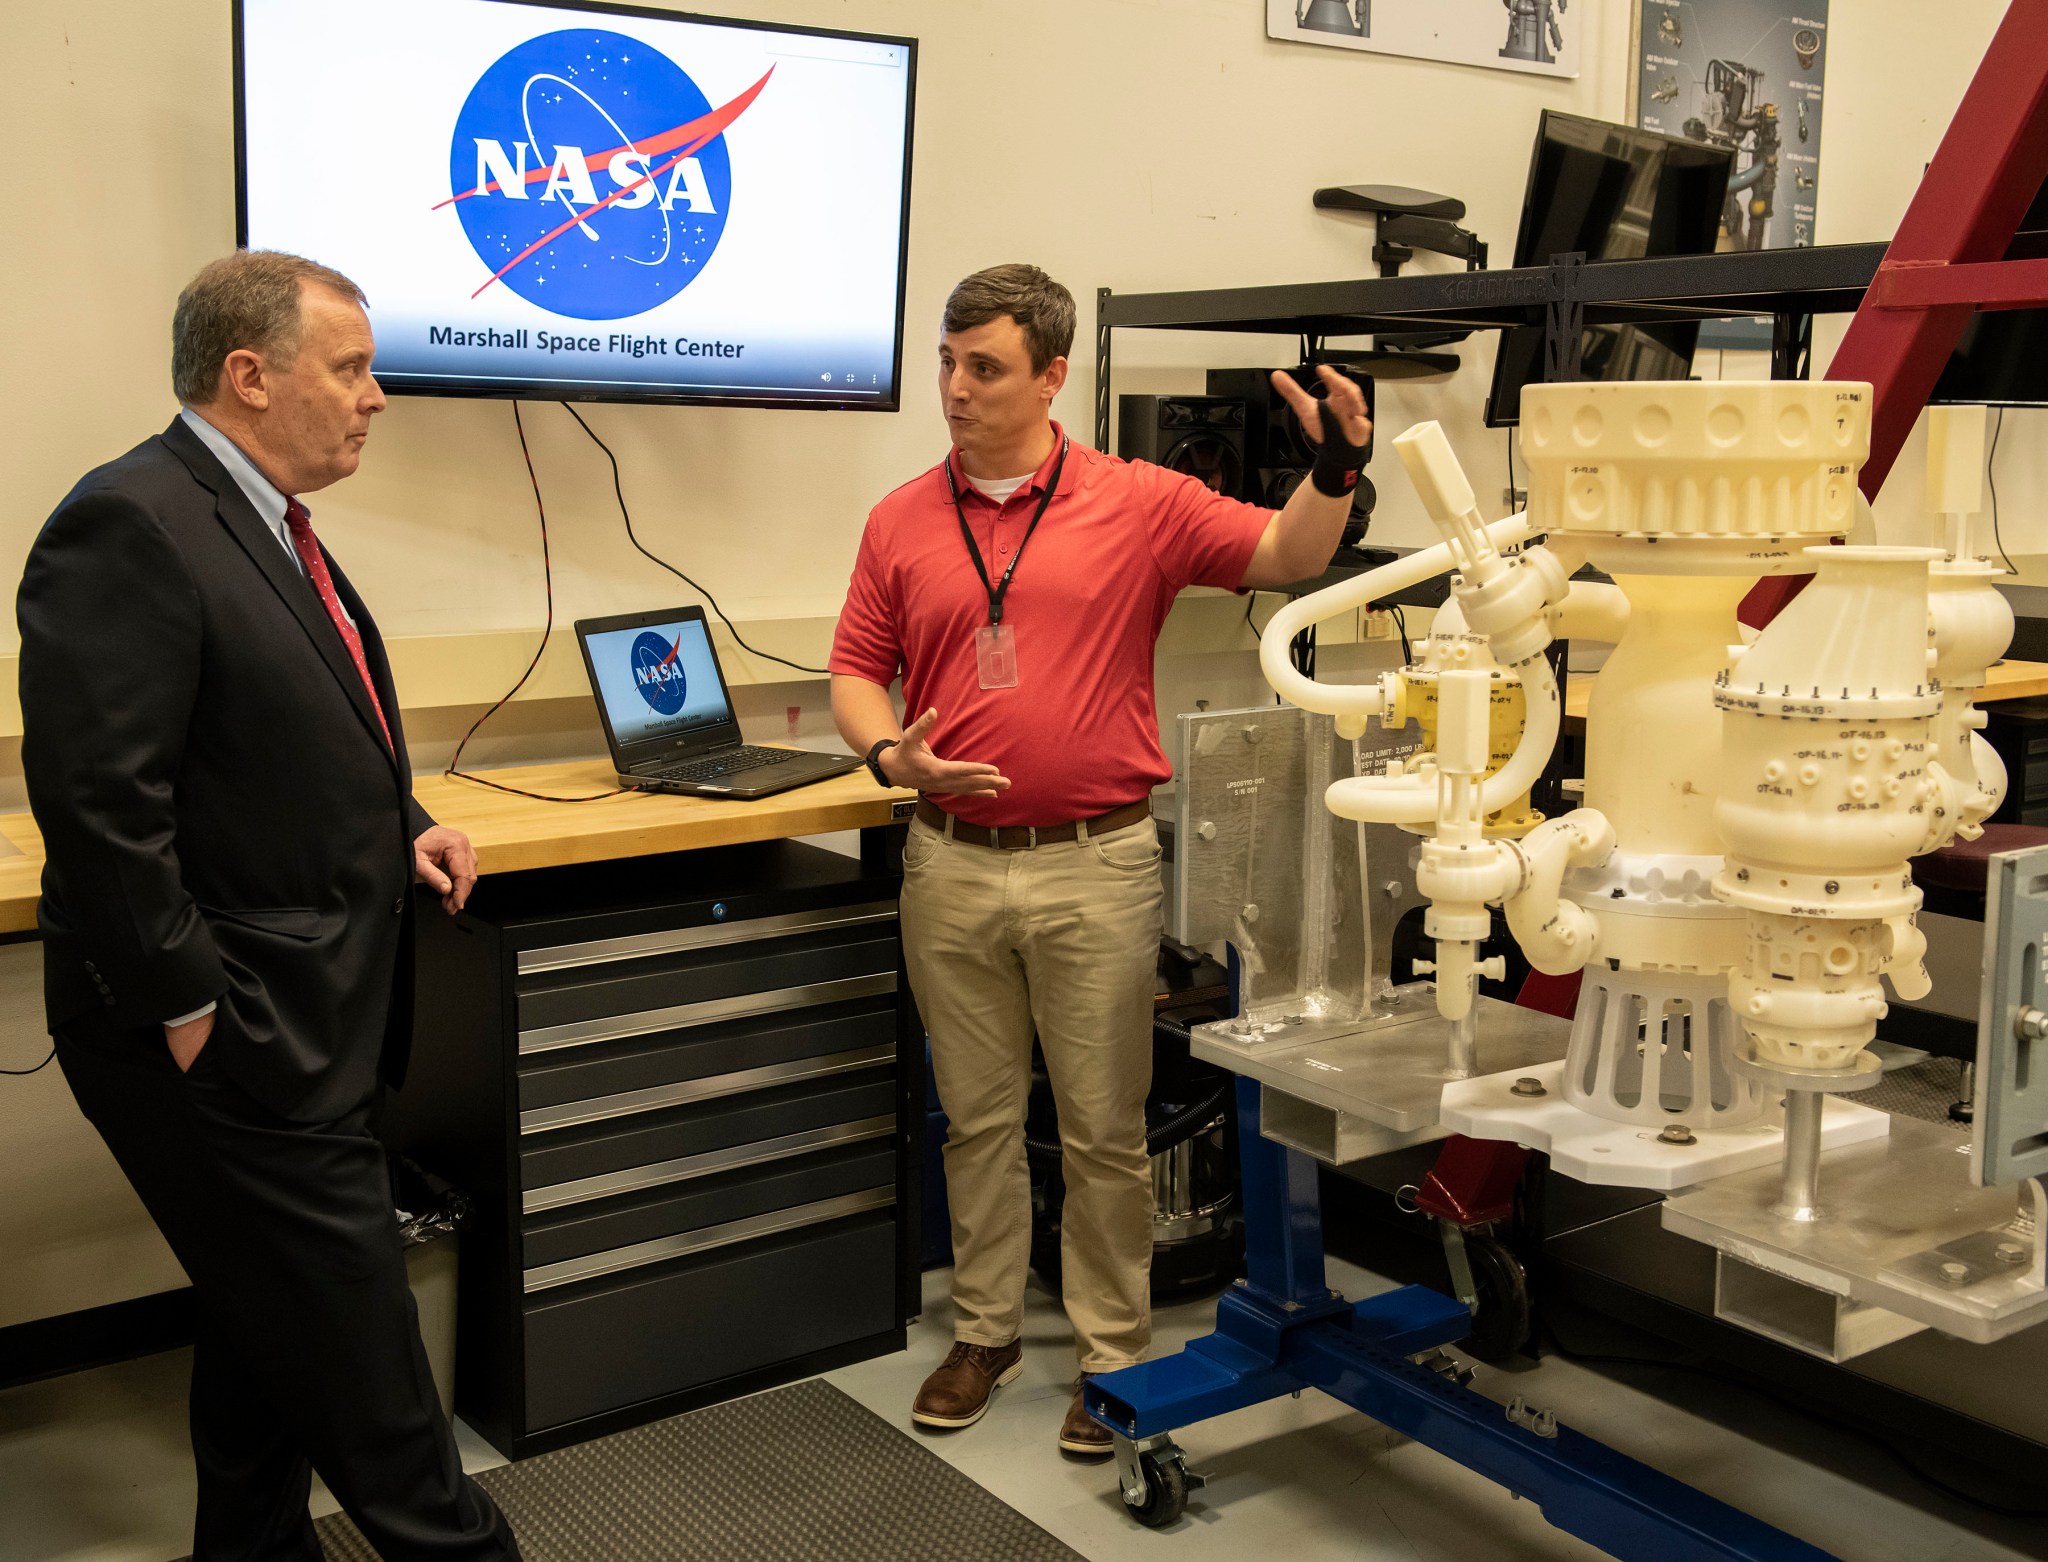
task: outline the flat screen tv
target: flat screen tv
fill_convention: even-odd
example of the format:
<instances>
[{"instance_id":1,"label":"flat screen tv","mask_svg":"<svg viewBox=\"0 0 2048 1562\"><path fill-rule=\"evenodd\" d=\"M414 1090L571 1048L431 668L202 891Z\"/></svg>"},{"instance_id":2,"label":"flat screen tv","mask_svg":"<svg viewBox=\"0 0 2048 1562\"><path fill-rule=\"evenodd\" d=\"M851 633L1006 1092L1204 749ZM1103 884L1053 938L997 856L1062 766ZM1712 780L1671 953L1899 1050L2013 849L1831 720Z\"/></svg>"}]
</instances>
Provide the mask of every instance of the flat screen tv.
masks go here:
<instances>
[{"instance_id":1,"label":"flat screen tv","mask_svg":"<svg viewBox=\"0 0 2048 1562\"><path fill-rule=\"evenodd\" d=\"M891 410L898 408L916 49L911 39L711 18L580 0L235 0L234 34L239 243L299 253L347 273L368 295L380 380L391 392Z\"/></svg>"},{"instance_id":2,"label":"flat screen tv","mask_svg":"<svg viewBox=\"0 0 2048 1562\"><path fill-rule=\"evenodd\" d=\"M1966 324L1957 345L1928 400L1933 404L1966 403L2022 407L2048 407L2048 309L1975 311ZM2022 221L2006 256L2014 260L2048 255L2048 184L2044 184Z\"/></svg>"},{"instance_id":3,"label":"flat screen tv","mask_svg":"<svg viewBox=\"0 0 2048 1562\"><path fill-rule=\"evenodd\" d=\"M1545 110L1539 123L1513 262L1518 267L1546 265L1556 254L1583 253L1588 261L1713 252L1716 244L1733 152L1625 126ZM1581 335L1581 376L1593 380L1686 379L1699 332L1696 323L1649 326L1605 324L1586 326ZM1544 332L1533 327L1502 331L1485 421L1496 428L1518 422L1521 387L1541 378Z\"/></svg>"}]
</instances>

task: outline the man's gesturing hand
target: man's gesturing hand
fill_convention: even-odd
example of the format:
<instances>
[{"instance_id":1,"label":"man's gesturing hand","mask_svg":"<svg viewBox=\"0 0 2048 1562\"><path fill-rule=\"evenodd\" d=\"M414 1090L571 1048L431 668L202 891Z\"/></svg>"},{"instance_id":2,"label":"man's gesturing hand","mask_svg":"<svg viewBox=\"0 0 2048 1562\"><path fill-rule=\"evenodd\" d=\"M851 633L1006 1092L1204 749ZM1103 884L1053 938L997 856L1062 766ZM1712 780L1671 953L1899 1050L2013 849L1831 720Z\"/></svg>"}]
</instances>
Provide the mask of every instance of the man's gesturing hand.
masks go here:
<instances>
[{"instance_id":1,"label":"man's gesturing hand","mask_svg":"<svg viewBox=\"0 0 2048 1562\"><path fill-rule=\"evenodd\" d=\"M466 833L446 826L434 825L414 839L414 864L416 879L430 887L440 895L445 910L452 915L460 911L477 879L477 857Z\"/></svg>"},{"instance_id":2,"label":"man's gesturing hand","mask_svg":"<svg viewBox=\"0 0 2048 1562\"><path fill-rule=\"evenodd\" d=\"M1332 410L1336 413L1337 431L1345 444L1362 449L1370 439L1372 426L1367 414L1363 395L1356 383L1327 365L1319 365L1317 371L1325 387L1326 398L1317 398L1297 384L1293 377L1277 370L1271 375L1272 385L1292 409L1309 439L1321 444L1327 433L1325 419Z\"/></svg>"},{"instance_id":3,"label":"man's gesturing hand","mask_svg":"<svg viewBox=\"0 0 2048 1562\"><path fill-rule=\"evenodd\" d=\"M886 775L896 785L930 793L995 796L1012 784L993 765L940 759L932 750L928 737L939 716L935 708L929 709L905 729L897 745L884 751L878 762Z\"/></svg>"}]
</instances>

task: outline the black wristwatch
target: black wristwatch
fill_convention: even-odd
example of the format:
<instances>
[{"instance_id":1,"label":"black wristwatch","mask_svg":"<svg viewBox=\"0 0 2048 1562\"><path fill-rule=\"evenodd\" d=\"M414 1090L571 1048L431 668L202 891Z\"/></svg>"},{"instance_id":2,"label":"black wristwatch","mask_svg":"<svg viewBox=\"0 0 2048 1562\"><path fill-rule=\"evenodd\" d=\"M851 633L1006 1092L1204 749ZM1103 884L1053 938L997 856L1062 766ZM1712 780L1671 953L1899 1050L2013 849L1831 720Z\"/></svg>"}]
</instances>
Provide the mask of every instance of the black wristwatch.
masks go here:
<instances>
[{"instance_id":1,"label":"black wristwatch","mask_svg":"<svg viewBox=\"0 0 2048 1562\"><path fill-rule=\"evenodd\" d=\"M886 776L880 764L880 757L884 751L899 744L900 739L882 739L872 746L865 756L864 763L878 785L888 787L895 785Z\"/></svg>"}]
</instances>

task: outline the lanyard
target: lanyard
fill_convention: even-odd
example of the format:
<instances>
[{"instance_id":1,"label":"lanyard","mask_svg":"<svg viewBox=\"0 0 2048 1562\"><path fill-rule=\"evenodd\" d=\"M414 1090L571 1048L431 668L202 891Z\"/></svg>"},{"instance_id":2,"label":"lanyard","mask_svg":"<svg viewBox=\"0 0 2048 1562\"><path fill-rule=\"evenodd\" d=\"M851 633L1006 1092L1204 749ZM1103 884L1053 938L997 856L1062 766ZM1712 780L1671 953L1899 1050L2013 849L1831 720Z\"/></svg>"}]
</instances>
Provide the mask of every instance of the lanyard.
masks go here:
<instances>
[{"instance_id":1,"label":"lanyard","mask_svg":"<svg viewBox=\"0 0 2048 1562\"><path fill-rule=\"evenodd\" d=\"M1047 485L1027 529L999 583L991 584L984 561L965 516L950 457L944 464L947 483L961 531L973 563L989 597L990 622L997 627L1001 625L1004 599L1025 548L1048 507L1062 473L1070 441L1063 437L1058 457Z\"/></svg>"}]
</instances>

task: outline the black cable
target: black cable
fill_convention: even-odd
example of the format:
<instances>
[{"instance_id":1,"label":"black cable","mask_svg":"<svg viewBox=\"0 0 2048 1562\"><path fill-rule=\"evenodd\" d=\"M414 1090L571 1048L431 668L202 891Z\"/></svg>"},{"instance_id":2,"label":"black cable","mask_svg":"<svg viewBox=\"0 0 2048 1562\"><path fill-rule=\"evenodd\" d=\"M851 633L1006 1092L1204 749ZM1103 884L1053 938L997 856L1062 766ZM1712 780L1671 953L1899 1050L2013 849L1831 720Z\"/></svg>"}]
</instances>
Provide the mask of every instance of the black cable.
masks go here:
<instances>
[{"instance_id":1,"label":"black cable","mask_svg":"<svg viewBox=\"0 0 2048 1562\"><path fill-rule=\"evenodd\" d=\"M1256 590L1247 592L1247 602L1244 618L1245 625L1252 633L1256 642L1262 641L1264 631L1253 622L1252 615L1256 599L1260 592Z\"/></svg>"},{"instance_id":2,"label":"black cable","mask_svg":"<svg viewBox=\"0 0 2048 1562\"><path fill-rule=\"evenodd\" d=\"M1510 514L1515 510L1516 478L1514 458L1514 446L1517 428L1510 426L1507 430L1508 501Z\"/></svg>"},{"instance_id":3,"label":"black cable","mask_svg":"<svg viewBox=\"0 0 2048 1562\"><path fill-rule=\"evenodd\" d=\"M1959 1489L1929 1473L1888 1440L1867 1428L1820 1411L1724 1369L1677 1359L1577 1352L1564 1342L1552 1322L1546 1322L1542 1329L1559 1355L1579 1365L1658 1368L1694 1374L1758 1396L1877 1446L1916 1479L1935 1492L1963 1504L2003 1517L2025 1521L2048 1521L2048 1508L2034 1509L2007 1506Z\"/></svg>"},{"instance_id":4,"label":"black cable","mask_svg":"<svg viewBox=\"0 0 2048 1562\"><path fill-rule=\"evenodd\" d=\"M511 700L530 678L545 652L552 631L553 611L551 560L544 504L524 431L519 402L515 399L512 403L520 445L534 493L540 523L546 597L546 623L537 648L527 667L513 687L476 721L458 744L444 775L496 790L538 800L569 803L600 800L620 795L627 789L615 788L608 792L567 797L536 793L500 783L460 770L460 761L466 745L487 720Z\"/></svg>"},{"instance_id":5,"label":"black cable","mask_svg":"<svg viewBox=\"0 0 2048 1562\"><path fill-rule=\"evenodd\" d=\"M32 1068L24 1069L0 1069L0 1075L15 1077L25 1077L38 1072L49 1064L56 1056L54 1044L50 1051L43 1060Z\"/></svg>"},{"instance_id":6,"label":"black cable","mask_svg":"<svg viewBox=\"0 0 2048 1562\"><path fill-rule=\"evenodd\" d=\"M1994 534L1994 542L2009 571L2016 577L2019 573L2003 546L2000 533L1998 503L1995 480L1995 457L2005 409L2001 407L1998 412L1987 458L1986 472L1991 502L1991 515Z\"/></svg>"},{"instance_id":7,"label":"black cable","mask_svg":"<svg viewBox=\"0 0 2048 1562\"><path fill-rule=\"evenodd\" d=\"M1414 661L1412 649L1405 621L1405 613L1399 604L1389 603L1386 610L1393 616L1401 643L1404 667L1412 666Z\"/></svg>"},{"instance_id":8,"label":"black cable","mask_svg":"<svg viewBox=\"0 0 2048 1562\"><path fill-rule=\"evenodd\" d=\"M830 677L829 669L813 667L762 651L750 645L742 638L733 622L709 591L683 572L645 547L637 537L623 493L619 465L613 452L569 403L563 402L564 408L605 455L610 462L616 495L629 539L640 553L678 578L703 597L740 647L751 655L807 673Z\"/></svg>"}]
</instances>

